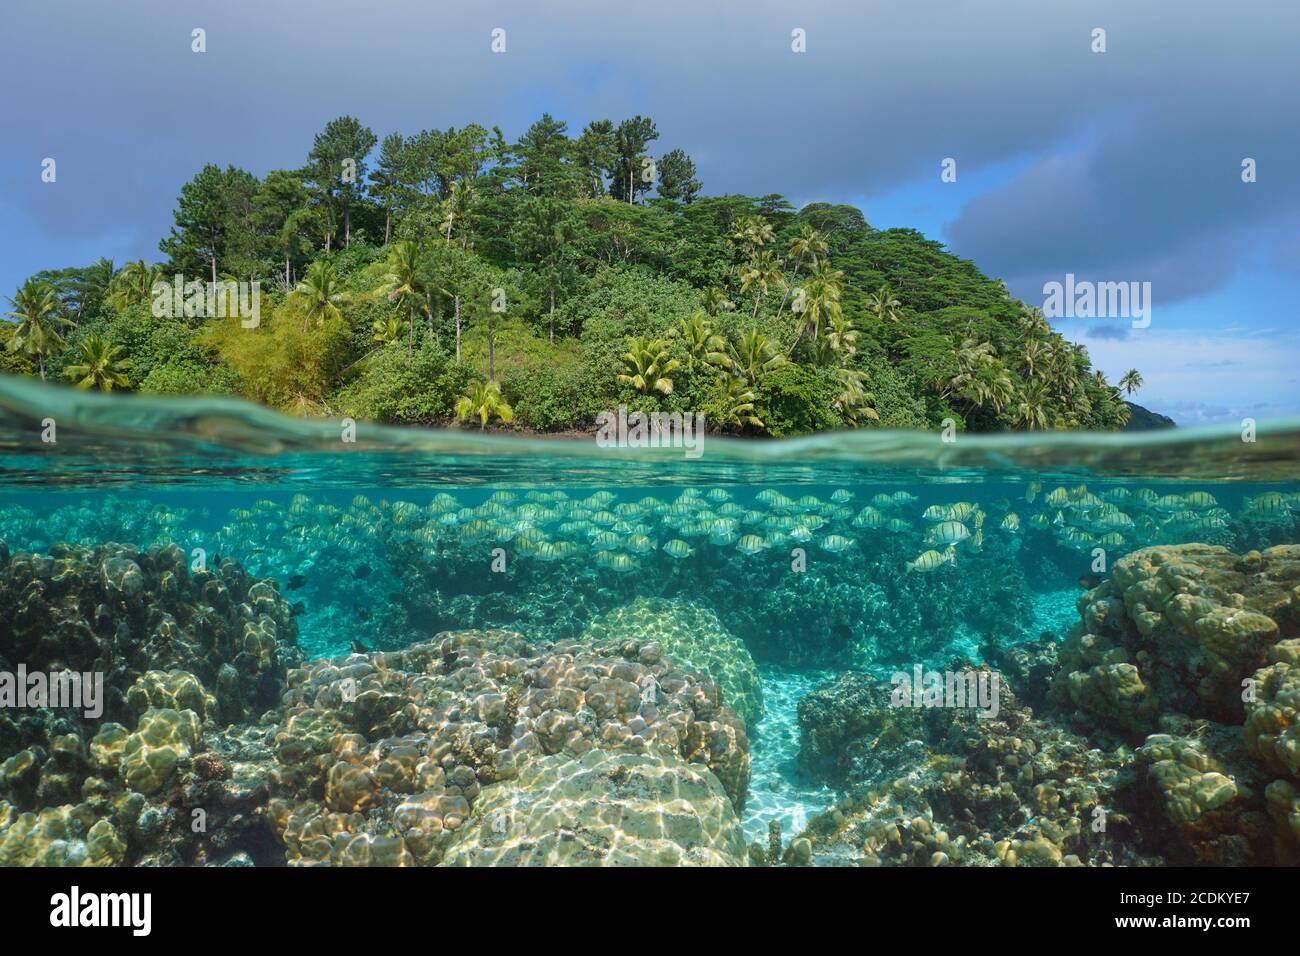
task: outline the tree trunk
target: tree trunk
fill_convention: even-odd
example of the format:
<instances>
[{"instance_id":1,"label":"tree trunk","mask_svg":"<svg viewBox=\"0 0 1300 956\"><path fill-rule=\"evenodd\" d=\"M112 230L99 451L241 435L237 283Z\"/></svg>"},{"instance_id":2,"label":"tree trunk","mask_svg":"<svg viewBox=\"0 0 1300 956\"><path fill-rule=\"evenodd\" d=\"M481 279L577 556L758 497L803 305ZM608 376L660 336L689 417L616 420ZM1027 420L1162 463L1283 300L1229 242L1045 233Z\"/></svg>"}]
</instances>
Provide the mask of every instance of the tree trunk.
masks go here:
<instances>
[{"instance_id":1,"label":"tree trunk","mask_svg":"<svg viewBox=\"0 0 1300 956\"><path fill-rule=\"evenodd\" d=\"M345 206L345 248L350 246L350 207Z\"/></svg>"},{"instance_id":2,"label":"tree trunk","mask_svg":"<svg viewBox=\"0 0 1300 956\"><path fill-rule=\"evenodd\" d=\"M389 243L391 234L391 210L386 208L386 217L385 238L384 243L385 247Z\"/></svg>"},{"instance_id":3,"label":"tree trunk","mask_svg":"<svg viewBox=\"0 0 1300 956\"><path fill-rule=\"evenodd\" d=\"M43 355L38 354L38 365L40 377L43 383L45 380L45 373L43 359Z\"/></svg>"},{"instance_id":4,"label":"tree trunk","mask_svg":"<svg viewBox=\"0 0 1300 956\"><path fill-rule=\"evenodd\" d=\"M555 300L554 291L553 288L550 292L550 318L549 341L552 346L554 343L554 320Z\"/></svg>"},{"instance_id":5,"label":"tree trunk","mask_svg":"<svg viewBox=\"0 0 1300 956\"><path fill-rule=\"evenodd\" d=\"M786 304L790 299L790 294L788 288L782 298L778 312L777 319L782 315ZM802 258L802 254L797 261L792 274L792 279L797 279L800 269Z\"/></svg>"},{"instance_id":6,"label":"tree trunk","mask_svg":"<svg viewBox=\"0 0 1300 956\"><path fill-rule=\"evenodd\" d=\"M216 260L215 252L211 257L212 282L215 284L217 281L217 258Z\"/></svg>"},{"instance_id":7,"label":"tree trunk","mask_svg":"<svg viewBox=\"0 0 1300 956\"><path fill-rule=\"evenodd\" d=\"M494 340L495 335L494 326L494 321L489 319L488 327L489 379L490 382L495 382Z\"/></svg>"},{"instance_id":8,"label":"tree trunk","mask_svg":"<svg viewBox=\"0 0 1300 956\"><path fill-rule=\"evenodd\" d=\"M456 344L456 360L459 364L461 360L461 322L460 299L458 294L454 296L455 318Z\"/></svg>"}]
</instances>

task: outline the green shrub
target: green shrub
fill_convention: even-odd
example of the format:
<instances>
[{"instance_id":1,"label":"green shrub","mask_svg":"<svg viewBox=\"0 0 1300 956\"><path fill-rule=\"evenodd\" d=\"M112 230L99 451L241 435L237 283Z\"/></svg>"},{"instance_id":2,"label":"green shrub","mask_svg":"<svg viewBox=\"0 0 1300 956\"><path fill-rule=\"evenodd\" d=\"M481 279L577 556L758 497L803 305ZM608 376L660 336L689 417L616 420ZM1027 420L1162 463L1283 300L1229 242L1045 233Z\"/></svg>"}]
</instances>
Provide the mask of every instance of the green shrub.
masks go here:
<instances>
[{"instance_id":1,"label":"green shrub","mask_svg":"<svg viewBox=\"0 0 1300 956\"><path fill-rule=\"evenodd\" d=\"M226 366L202 364L181 360L156 366L135 386L141 394L170 395L205 394L212 395L240 395L241 383L238 376Z\"/></svg>"},{"instance_id":2,"label":"green shrub","mask_svg":"<svg viewBox=\"0 0 1300 956\"><path fill-rule=\"evenodd\" d=\"M891 429L926 429L930 427L922 388L919 383L908 380L897 368L879 358L862 363L861 367L868 377L865 388L874 398L873 406L879 415L879 420L870 424L876 427Z\"/></svg>"},{"instance_id":3,"label":"green shrub","mask_svg":"<svg viewBox=\"0 0 1300 956\"><path fill-rule=\"evenodd\" d=\"M757 389L756 412L770 434L777 437L805 434L817 431L845 427L845 423L831 406L839 390L830 370L794 364L787 364L762 376Z\"/></svg>"},{"instance_id":4,"label":"green shrub","mask_svg":"<svg viewBox=\"0 0 1300 956\"><path fill-rule=\"evenodd\" d=\"M478 377L472 369L456 362L436 346L427 345L408 356L406 344L394 343L382 347L363 362L357 371L358 377L334 395L330 403L344 415L358 419L397 424L428 424L448 421L453 415L456 401Z\"/></svg>"},{"instance_id":5,"label":"green shrub","mask_svg":"<svg viewBox=\"0 0 1300 956\"><path fill-rule=\"evenodd\" d=\"M565 430L585 426L600 410L593 401L596 394L587 382L584 370L578 366L538 366L533 368L517 368L508 372L503 381L503 394L514 410L516 422L525 427L544 432Z\"/></svg>"}]
</instances>

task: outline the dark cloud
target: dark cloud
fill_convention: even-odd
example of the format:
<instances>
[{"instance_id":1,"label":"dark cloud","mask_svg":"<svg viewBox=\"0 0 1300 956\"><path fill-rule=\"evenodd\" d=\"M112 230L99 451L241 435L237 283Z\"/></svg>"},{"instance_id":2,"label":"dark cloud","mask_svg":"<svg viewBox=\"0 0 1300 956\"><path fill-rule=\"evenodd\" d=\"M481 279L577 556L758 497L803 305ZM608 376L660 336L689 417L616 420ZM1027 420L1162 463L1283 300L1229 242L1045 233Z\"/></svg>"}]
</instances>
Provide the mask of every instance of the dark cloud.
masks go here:
<instances>
[{"instance_id":1,"label":"dark cloud","mask_svg":"<svg viewBox=\"0 0 1300 956\"><path fill-rule=\"evenodd\" d=\"M937 174L943 157L956 157L965 184L1010 167L1023 172L969 204L951 225L952 245L1032 299L1044 280L1070 272L1099 279L1151 280L1157 305L1217 288L1231 276L1244 244L1268 241L1297 210L1297 188L1284 165L1299 154L1293 97L1300 81L1293 42L1300 29L1296 4L1241 0L1228 9L1210 0L1192 0L1170 10L1111 0L1075 5L1016 0L977 5L937 0L817 3L661 0L647 7L606 2L451 4L396 0L369 6L337 0L310 3L21 0L6 5L0 83L9 93L0 105L0 216L22 225L0 241L25 262L47 246L54 265L66 264L67 250L92 248L154 257L179 187L205 162L234 163L258 173L301 163L315 132L333 116L352 112L380 133L481 121L514 136L545 109L579 127L591 118L646 114L659 122L661 151L680 146L692 154L709 191L784 192L797 202L877 195L904 186L922 202L947 201ZM1259 158L1260 182L1242 187L1235 171L1242 155ZM1092 27L1108 29L1110 53L1098 56L1087 50ZM39 183L39 162L48 155L60 162L56 186ZM488 35L496 25L507 29L508 53L491 55ZM207 29L208 53L189 52L193 27ZM808 53L790 53L790 30L807 30ZM0 288L16 282L12 264L0 266Z\"/></svg>"}]
</instances>

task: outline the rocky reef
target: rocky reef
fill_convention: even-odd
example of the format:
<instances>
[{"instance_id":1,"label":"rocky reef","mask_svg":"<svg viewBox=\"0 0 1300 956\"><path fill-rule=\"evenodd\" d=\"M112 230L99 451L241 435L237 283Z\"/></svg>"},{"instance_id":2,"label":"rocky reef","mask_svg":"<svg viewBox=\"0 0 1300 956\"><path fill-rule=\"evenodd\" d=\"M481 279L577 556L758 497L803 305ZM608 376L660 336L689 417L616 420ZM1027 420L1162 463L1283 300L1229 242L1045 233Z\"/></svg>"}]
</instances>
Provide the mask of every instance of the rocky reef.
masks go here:
<instances>
[{"instance_id":1,"label":"rocky reef","mask_svg":"<svg viewBox=\"0 0 1300 956\"><path fill-rule=\"evenodd\" d=\"M1293 864L1300 860L1300 559L1300 546L1280 546L1239 556L1215 545L1190 544L1144 548L1117 561L1110 576L1079 599L1080 619L1059 649L1058 672L1048 684L1042 674L1058 655L1050 642L1009 647L994 661L1004 674L1003 697L996 719L983 720L960 708L891 708L888 684L863 674L844 674L801 702L801 766L848 792L838 808L816 819L780 858L787 862L1039 864ZM1038 713L1017 699L1020 694L1039 703Z\"/></svg>"},{"instance_id":2,"label":"rocky reef","mask_svg":"<svg viewBox=\"0 0 1300 956\"><path fill-rule=\"evenodd\" d=\"M676 863L732 861L751 766L744 723L722 703L717 685L705 675L678 668L656 641L627 640L534 644L509 631L449 632L401 651L320 661L290 673L281 722L274 732L277 755L269 814L293 864L418 865L489 862L499 856L532 863L558 858L587 863L656 862L677 851ZM671 792L660 819L659 797ZM528 812L501 811L517 804Z\"/></svg>"},{"instance_id":3,"label":"rocky reef","mask_svg":"<svg viewBox=\"0 0 1300 956\"><path fill-rule=\"evenodd\" d=\"M101 713L89 717L82 708L6 708L0 712L0 753L11 755L0 764L0 865L133 865L211 862L232 858L238 846L256 847L260 830L255 805L266 796L256 777L239 779L209 745L227 726L251 720L278 702L288 669L301 661L293 616L273 582L253 579L233 560L195 569L175 545L149 547L53 545L47 554L13 553L0 541L0 618L6 639L0 650L0 670L103 675Z\"/></svg>"},{"instance_id":4,"label":"rocky reef","mask_svg":"<svg viewBox=\"0 0 1300 956\"><path fill-rule=\"evenodd\" d=\"M256 579L230 558L195 568L181 548L171 544L140 549L130 545L109 544L92 547L56 543L44 554L21 552L11 555L0 540L0 619L6 623L6 641L0 647L0 667L9 672L21 661L29 671L77 670L104 674L106 717L115 720L136 715L126 692L147 671L183 670L192 674L214 694L218 722L238 722L276 705L286 670L302 659L291 609L273 581ZM7 743L5 718L0 715L0 752Z\"/></svg>"},{"instance_id":5,"label":"rocky reef","mask_svg":"<svg viewBox=\"0 0 1300 956\"><path fill-rule=\"evenodd\" d=\"M847 792L836 808L816 818L779 858L782 862L868 865L1133 864L1145 860L1117 835L1126 828L1126 820L1114 816L1102 832L1089 825L1105 816L1105 798L1114 789L1124 768L1124 757L1095 749L1087 741L1037 717L1017 700L1011 686L1000 680L997 715L985 718L966 708L891 706L892 684L865 674L845 673L801 701L801 767ZM953 661L953 670L973 668L965 661Z\"/></svg>"},{"instance_id":6,"label":"rocky reef","mask_svg":"<svg viewBox=\"0 0 1300 956\"><path fill-rule=\"evenodd\" d=\"M638 597L628 605L604 614L591 624L583 636L584 641L598 641L624 637L657 642L665 653L684 666L705 672L717 683L723 694L723 699L751 728L763 715L762 685L757 668L746 646L725 628L715 612L685 600Z\"/></svg>"},{"instance_id":7,"label":"rocky reef","mask_svg":"<svg viewBox=\"0 0 1300 956\"><path fill-rule=\"evenodd\" d=\"M686 763L668 753L591 751L580 757L557 755L540 757L527 763L516 778L486 787L478 799L478 812L450 845L442 863L453 866L586 865L721 866L746 865L744 835L729 798L716 777L698 765Z\"/></svg>"},{"instance_id":8,"label":"rocky reef","mask_svg":"<svg viewBox=\"0 0 1300 956\"><path fill-rule=\"evenodd\" d=\"M803 696L798 706L800 774L841 796L785 844L776 818L766 844L747 844L741 825L751 772L748 721L763 713L762 686L747 644L704 605L641 595L594 616L578 637L555 639L490 628L448 630L399 648L305 661L293 609L274 580L258 579L233 559L193 560L176 545L51 545L47 553L11 552L0 541L0 669L103 674L103 710L5 706L0 719L0 865L1047 865L1296 864L1300 847L1300 546L1237 554L1213 545L1159 546L1132 552L1078 601L1078 619L1064 639L1000 642L991 633L981 663L953 656L947 670L999 677L996 710L948 706L891 706L892 683L865 669L839 673Z\"/></svg>"},{"instance_id":9,"label":"rocky reef","mask_svg":"<svg viewBox=\"0 0 1300 956\"><path fill-rule=\"evenodd\" d=\"M706 671L677 661L654 639L592 636L583 642L531 643L516 632L475 630L444 633L399 651L358 654L304 664L292 610L273 581L255 579L231 559L192 565L177 546L52 545L47 554L11 553L0 541L0 618L5 634L0 669L103 675L101 705L96 713L69 707L5 707L0 718L0 865L490 864L495 863L742 865L747 861L740 823L751 767L745 726ZM745 660L735 640L710 658L701 644L695 656L708 666Z\"/></svg>"}]
</instances>

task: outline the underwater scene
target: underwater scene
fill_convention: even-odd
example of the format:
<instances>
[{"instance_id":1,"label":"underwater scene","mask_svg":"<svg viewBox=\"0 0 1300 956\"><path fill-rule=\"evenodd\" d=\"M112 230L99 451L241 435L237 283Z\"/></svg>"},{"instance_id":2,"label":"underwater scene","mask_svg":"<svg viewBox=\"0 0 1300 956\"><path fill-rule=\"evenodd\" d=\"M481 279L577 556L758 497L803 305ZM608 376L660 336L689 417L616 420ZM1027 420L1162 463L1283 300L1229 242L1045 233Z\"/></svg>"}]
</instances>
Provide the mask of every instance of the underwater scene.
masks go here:
<instances>
[{"instance_id":1,"label":"underwater scene","mask_svg":"<svg viewBox=\"0 0 1300 956\"><path fill-rule=\"evenodd\" d=\"M711 441L694 461L674 451L366 428L347 446L330 423L294 421L232 401L111 398L4 381L0 408L0 865L340 865L1096 866L1295 864L1300 853L1300 427L1282 422L1248 437L1219 429L1135 436L963 436L838 434L785 443Z\"/></svg>"}]
</instances>

